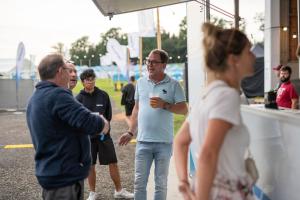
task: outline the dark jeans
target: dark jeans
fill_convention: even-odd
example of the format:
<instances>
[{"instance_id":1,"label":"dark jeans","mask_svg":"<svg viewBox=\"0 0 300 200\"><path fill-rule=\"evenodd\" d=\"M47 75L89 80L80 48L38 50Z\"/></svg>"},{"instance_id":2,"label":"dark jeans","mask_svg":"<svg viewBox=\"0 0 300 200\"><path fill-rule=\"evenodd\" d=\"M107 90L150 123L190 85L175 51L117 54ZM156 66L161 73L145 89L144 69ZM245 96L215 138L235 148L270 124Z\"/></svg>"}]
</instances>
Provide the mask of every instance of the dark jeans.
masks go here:
<instances>
[{"instance_id":1,"label":"dark jeans","mask_svg":"<svg viewBox=\"0 0 300 200\"><path fill-rule=\"evenodd\" d=\"M54 189L44 189L42 190L42 194L43 200L83 200L84 198L84 181L82 180L72 185Z\"/></svg>"}]
</instances>

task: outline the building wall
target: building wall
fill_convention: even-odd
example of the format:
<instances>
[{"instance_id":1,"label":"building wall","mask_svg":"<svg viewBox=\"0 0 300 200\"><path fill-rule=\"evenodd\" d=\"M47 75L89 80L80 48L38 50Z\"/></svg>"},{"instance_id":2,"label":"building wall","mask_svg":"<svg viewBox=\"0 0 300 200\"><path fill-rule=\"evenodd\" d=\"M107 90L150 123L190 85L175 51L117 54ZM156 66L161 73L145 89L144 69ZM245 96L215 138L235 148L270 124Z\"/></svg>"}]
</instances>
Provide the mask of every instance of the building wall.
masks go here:
<instances>
[{"instance_id":1,"label":"building wall","mask_svg":"<svg viewBox=\"0 0 300 200\"><path fill-rule=\"evenodd\" d=\"M267 92L274 88L278 81L277 77L273 71L272 72L272 67L276 66L281 63L281 31L280 4L281 0L265 0L265 27L264 38L265 36L264 47L265 68L264 77L264 88L265 92Z\"/></svg>"},{"instance_id":2,"label":"building wall","mask_svg":"<svg viewBox=\"0 0 300 200\"><path fill-rule=\"evenodd\" d=\"M19 89L18 98L19 100L17 104L16 86L16 82L15 80L7 79L0 79L0 92L1 96L0 101L0 109L25 109L29 98L32 94L34 90L34 81L32 80L20 80L19 85Z\"/></svg>"},{"instance_id":3,"label":"building wall","mask_svg":"<svg viewBox=\"0 0 300 200\"><path fill-rule=\"evenodd\" d=\"M297 0L290 0L289 3L289 15L288 13L289 19L289 25L290 29L289 34L289 60L292 61L296 61L298 60L296 56L296 51L298 43L298 38L297 40L298 34L298 21L297 4Z\"/></svg>"}]
</instances>

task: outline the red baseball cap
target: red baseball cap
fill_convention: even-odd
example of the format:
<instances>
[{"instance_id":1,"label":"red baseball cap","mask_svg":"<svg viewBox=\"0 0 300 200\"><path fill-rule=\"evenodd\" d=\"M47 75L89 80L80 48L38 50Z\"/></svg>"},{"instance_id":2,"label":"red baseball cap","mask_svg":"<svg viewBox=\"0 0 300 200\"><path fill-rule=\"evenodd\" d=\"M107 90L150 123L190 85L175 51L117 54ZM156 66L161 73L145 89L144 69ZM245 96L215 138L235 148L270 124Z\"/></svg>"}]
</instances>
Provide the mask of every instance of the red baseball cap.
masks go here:
<instances>
[{"instance_id":1,"label":"red baseball cap","mask_svg":"<svg viewBox=\"0 0 300 200\"><path fill-rule=\"evenodd\" d=\"M272 69L276 71L279 71L283 65L281 64L279 65L272 68Z\"/></svg>"}]
</instances>

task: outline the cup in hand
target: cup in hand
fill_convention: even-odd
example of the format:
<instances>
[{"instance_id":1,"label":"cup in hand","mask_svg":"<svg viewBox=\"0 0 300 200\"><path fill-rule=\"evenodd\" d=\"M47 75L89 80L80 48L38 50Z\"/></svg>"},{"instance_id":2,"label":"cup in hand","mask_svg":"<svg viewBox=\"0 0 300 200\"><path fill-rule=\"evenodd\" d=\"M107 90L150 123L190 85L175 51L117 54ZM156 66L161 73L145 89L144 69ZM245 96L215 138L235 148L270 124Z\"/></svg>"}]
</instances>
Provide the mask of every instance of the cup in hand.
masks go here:
<instances>
[{"instance_id":1,"label":"cup in hand","mask_svg":"<svg viewBox=\"0 0 300 200\"><path fill-rule=\"evenodd\" d=\"M149 98L150 106L153 108L155 108L155 106L157 103L157 102L156 98L159 97L159 94L155 93L149 93Z\"/></svg>"}]
</instances>

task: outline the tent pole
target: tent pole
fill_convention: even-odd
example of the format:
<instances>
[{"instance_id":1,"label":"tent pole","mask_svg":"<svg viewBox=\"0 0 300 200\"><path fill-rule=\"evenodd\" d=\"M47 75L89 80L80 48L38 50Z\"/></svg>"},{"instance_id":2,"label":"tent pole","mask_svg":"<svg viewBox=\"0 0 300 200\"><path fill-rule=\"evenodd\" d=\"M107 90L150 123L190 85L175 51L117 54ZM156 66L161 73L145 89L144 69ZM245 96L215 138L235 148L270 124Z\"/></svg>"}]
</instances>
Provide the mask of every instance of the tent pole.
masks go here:
<instances>
[{"instance_id":1,"label":"tent pole","mask_svg":"<svg viewBox=\"0 0 300 200\"><path fill-rule=\"evenodd\" d=\"M163 48L161 46L161 38L160 25L159 12L159 8L157 8L157 48L159 49Z\"/></svg>"},{"instance_id":2,"label":"tent pole","mask_svg":"<svg viewBox=\"0 0 300 200\"><path fill-rule=\"evenodd\" d=\"M142 71L143 59L143 51L142 47L143 49L143 44L142 44L143 42L142 37L139 37L139 77L143 76L142 75Z\"/></svg>"}]
</instances>

